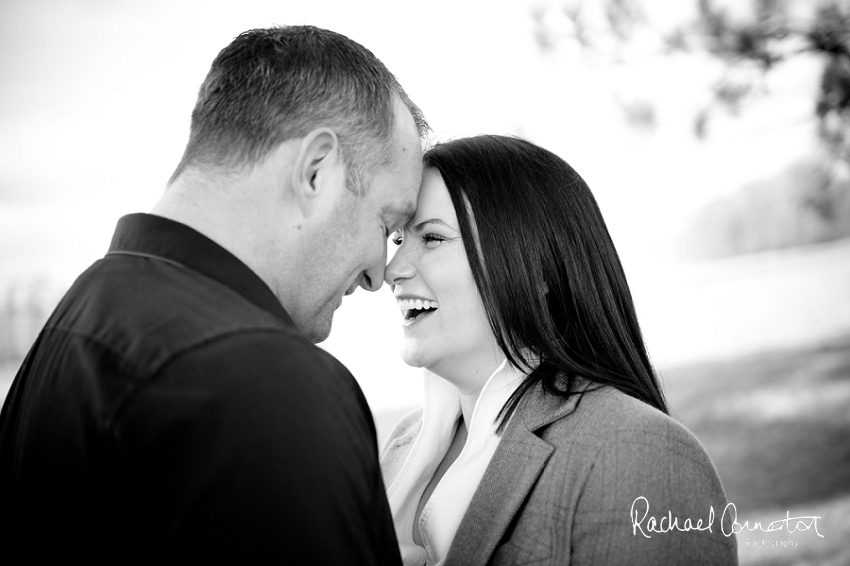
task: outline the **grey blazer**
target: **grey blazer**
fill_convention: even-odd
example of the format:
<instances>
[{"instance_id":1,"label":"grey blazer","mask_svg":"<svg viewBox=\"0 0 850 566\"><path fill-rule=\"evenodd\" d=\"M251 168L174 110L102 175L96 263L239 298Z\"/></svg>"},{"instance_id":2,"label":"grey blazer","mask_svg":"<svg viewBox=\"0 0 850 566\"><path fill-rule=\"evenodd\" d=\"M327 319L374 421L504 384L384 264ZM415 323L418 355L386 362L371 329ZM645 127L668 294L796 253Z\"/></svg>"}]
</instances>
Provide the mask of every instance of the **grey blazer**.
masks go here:
<instances>
[{"instance_id":1,"label":"grey blazer","mask_svg":"<svg viewBox=\"0 0 850 566\"><path fill-rule=\"evenodd\" d=\"M566 400L544 393L539 384L527 392L509 424L463 518L446 559L445 566L508 565L532 564L545 565L737 565L735 535L725 536L721 524L727 501L719 478L708 454L689 430L663 413L608 386ZM420 410L404 418L389 436L382 453L381 464L386 486L393 484L423 423ZM731 519L725 515L725 533L731 533ZM669 529L673 518L678 528Z\"/></svg>"}]
</instances>

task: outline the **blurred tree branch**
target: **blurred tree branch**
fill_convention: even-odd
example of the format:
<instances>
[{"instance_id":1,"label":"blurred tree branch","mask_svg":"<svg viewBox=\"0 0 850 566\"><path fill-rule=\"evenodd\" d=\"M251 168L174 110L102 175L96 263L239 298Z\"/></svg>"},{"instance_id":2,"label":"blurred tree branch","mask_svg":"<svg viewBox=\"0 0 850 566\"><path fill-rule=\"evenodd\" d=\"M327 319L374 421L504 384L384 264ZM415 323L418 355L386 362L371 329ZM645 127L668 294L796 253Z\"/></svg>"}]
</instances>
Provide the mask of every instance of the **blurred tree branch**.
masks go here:
<instances>
[{"instance_id":1,"label":"blurred tree branch","mask_svg":"<svg viewBox=\"0 0 850 566\"><path fill-rule=\"evenodd\" d=\"M685 92L708 90L693 115L693 133L699 140L709 136L712 117L720 110L736 115L768 92L766 77L780 66L796 58L813 56L821 62L820 80L811 94L813 116L817 121L817 133L827 156L793 164L775 177L744 187L732 196L705 208L697 219L690 242L706 256L737 254L850 236L850 184L846 177L850 163L850 0L689 0L690 5L678 5L679 15L659 12L649 0L540 0L531 12L538 48L546 55L564 47L582 55L596 68L641 64L647 59L694 55L696 60L716 62L714 69L706 65L706 73L717 73L718 80ZM636 98L632 83L613 94L630 129L649 131L657 124L657 94L644 99Z\"/></svg>"},{"instance_id":2,"label":"blurred tree branch","mask_svg":"<svg viewBox=\"0 0 850 566\"><path fill-rule=\"evenodd\" d=\"M723 77L712 86L711 102L694 116L694 134L701 139L707 135L710 116L719 107L735 114L762 89L765 75L783 62L805 53L811 53L823 59L824 65L814 107L819 125L819 136L834 158L850 163L850 0L819 0L810 14L791 14L792 0L749 0L749 15L734 17L715 0L696 0L696 18L664 31L655 30L638 0L602 0L601 8L602 16L594 18L589 6L599 4L572 0L559 0L560 14L567 23L559 29L553 25L546 4L537 4L532 10L536 41L542 52L551 52L564 40L573 39L583 50L607 57L617 63L623 62L638 31L647 31L656 36L665 53L705 51L725 65ZM642 123L631 119L628 107L624 107L628 124ZM808 0L800 0L802 4L809 5Z\"/></svg>"},{"instance_id":3,"label":"blurred tree branch","mask_svg":"<svg viewBox=\"0 0 850 566\"><path fill-rule=\"evenodd\" d=\"M825 60L814 110L819 120L819 136L834 156L850 163L850 35L850 0L828 0L819 2L809 19L794 23L788 14L789 1L785 0L753 0L753 15L751 19L734 21L725 10L717 6L716 0L698 0L699 14L696 24L696 38L704 38L704 47L713 55L720 58L729 66L751 65L755 70L763 74L790 58L803 53L813 53ZM736 110L741 100L752 88L753 81L723 81L715 87L714 97L720 104Z\"/></svg>"}]
</instances>

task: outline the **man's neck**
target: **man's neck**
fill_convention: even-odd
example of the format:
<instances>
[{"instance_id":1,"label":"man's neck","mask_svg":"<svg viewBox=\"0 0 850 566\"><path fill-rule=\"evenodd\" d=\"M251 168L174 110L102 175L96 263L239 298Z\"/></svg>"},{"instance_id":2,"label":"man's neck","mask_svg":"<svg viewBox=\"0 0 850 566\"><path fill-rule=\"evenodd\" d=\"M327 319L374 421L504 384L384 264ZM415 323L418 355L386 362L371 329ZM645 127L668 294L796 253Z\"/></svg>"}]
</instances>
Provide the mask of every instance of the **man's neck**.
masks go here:
<instances>
[{"instance_id":1,"label":"man's neck","mask_svg":"<svg viewBox=\"0 0 850 566\"><path fill-rule=\"evenodd\" d=\"M264 187L250 176L225 176L218 178L187 171L174 181L151 210L151 214L164 217L186 225L214 241L242 261L263 280L284 305L286 291L280 282L285 280L282 268L289 263L297 271L295 263L279 256L287 250L279 242L284 236L278 226L271 225L272 203L265 202Z\"/></svg>"},{"instance_id":2,"label":"man's neck","mask_svg":"<svg viewBox=\"0 0 850 566\"><path fill-rule=\"evenodd\" d=\"M228 190L214 179L186 171L170 185L150 212L155 215L170 219L187 225L218 243L233 253L232 244L227 245L233 238L229 236L228 219L222 218L224 210L229 209L226 202Z\"/></svg>"}]
</instances>

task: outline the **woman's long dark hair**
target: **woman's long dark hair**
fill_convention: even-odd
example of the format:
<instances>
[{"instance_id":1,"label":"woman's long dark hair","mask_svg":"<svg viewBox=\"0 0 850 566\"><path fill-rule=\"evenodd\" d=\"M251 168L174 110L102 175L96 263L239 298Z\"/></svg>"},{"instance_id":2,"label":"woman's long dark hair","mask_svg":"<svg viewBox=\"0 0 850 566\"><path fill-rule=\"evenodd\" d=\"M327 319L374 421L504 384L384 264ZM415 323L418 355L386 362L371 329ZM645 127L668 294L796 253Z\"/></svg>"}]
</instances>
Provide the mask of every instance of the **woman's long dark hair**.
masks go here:
<instances>
[{"instance_id":1,"label":"woman's long dark hair","mask_svg":"<svg viewBox=\"0 0 850 566\"><path fill-rule=\"evenodd\" d=\"M576 393L578 377L596 384L612 386L668 414L666 402L648 357L624 271L597 204L586 183L562 158L525 140L505 136L483 135L438 144L425 153L424 164L440 172L455 208L464 245L476 283L498 344L511 364L530 371L522 351L527 349L541 361L536 371L531 372L501 410L498 418L500 434L524 394L539 381L548 393L565 397Z\"/></svg>"}]
</instances>

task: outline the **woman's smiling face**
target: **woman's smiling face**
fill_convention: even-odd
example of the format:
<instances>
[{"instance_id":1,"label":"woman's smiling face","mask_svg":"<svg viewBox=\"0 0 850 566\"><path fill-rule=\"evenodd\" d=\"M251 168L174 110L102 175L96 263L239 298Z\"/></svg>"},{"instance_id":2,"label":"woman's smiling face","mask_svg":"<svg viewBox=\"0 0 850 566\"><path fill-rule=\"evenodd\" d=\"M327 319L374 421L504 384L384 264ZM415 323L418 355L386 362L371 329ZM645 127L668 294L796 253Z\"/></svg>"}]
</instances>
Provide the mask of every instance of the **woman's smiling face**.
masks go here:
<instances>
[{"instance_id":1,"label":"woman's smiling face","mask_svg":"<svg viewBox=\"0 0 850 566\"><path fill-rule=\"evenodd\" d=\"M399 247L386 269L386 282L391 286L402 313L404 332L402 344L402 358L408 365L427 368L463 389L476 386L481 373L485 380L504 357L497 345L468 261L455 210L445 184L438 170L428 167L424 172L414 218L392 239Z\"/></svg>"}]
</instances>

